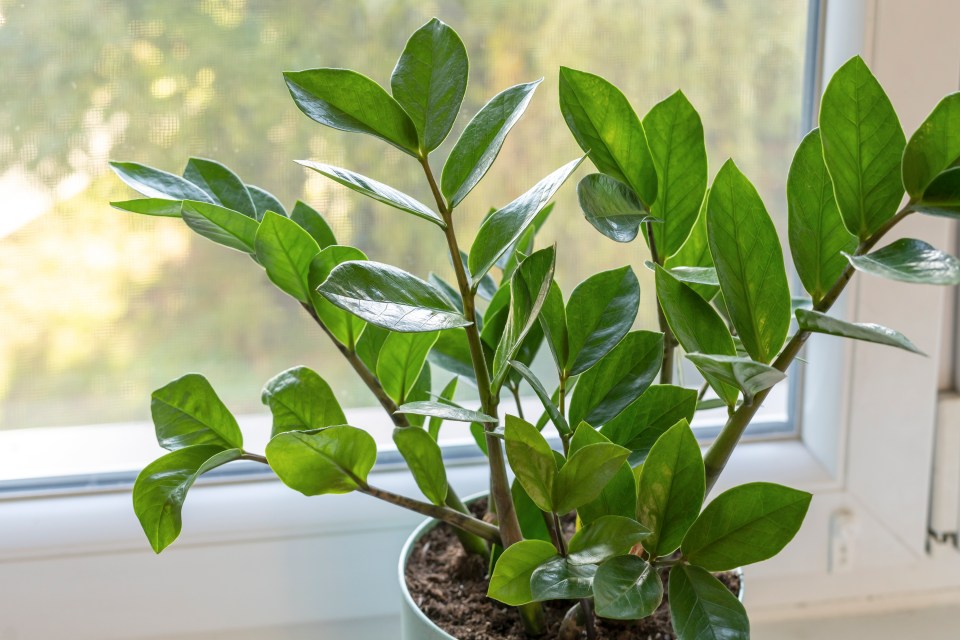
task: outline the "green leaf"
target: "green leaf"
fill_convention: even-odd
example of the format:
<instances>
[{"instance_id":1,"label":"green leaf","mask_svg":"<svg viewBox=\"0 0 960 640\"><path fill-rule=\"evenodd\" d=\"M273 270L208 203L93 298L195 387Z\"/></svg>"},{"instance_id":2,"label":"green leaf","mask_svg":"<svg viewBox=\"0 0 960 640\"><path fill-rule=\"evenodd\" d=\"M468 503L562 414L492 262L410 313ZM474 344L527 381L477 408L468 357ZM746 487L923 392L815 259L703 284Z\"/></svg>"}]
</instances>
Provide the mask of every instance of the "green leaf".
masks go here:
<instances>
[{"instance_id":1,"label":"green leaf","mask_svg":"<svg viewBox=\"0 0 960 640\"><path fill-rule=\"evenodd\" d=\"M355 347L360 336L367 324L360 318L334 305L317 292L318 287L324 282L335 267L347 261L362 261L368 258L357 248L333 244L326 247L312 258L308 272L308 286L310 294L310 300L316 313L320 320L337 341L351 349ZM291 214L295 216L297 209Z\"/></svg>"},{"instance_id":2,"label":"green leaf","mask_svg":"<svg viewBox=\"0 0 960 640\"><path fill-rule=\"evenodd\" d=\"M277 198L269 192L259 187L249 184L245 185L256 207L257 215L257 220L262 220L267 211L272 211L282 215L286 215L286 210Z\"/></svg>"},{"instance_id":3,"label":"green leaf","mask_svg":"<svg viewBox=\"0 0 960 640\"><path fill-rule=\"evenodd\" d=\"M560 105L563 116L577 143L590 157L597 169L630 186L648 208L657 199L658 189L656 169L641 122L620 90L601 77L561 66L559 81Z\"/></svg>"},{"instance_id":4,"label":"green leaf","mask_svg":"<svg viewBox=\"0 0 960 640\"><path fill-rule=\"evenodd\" d=\"M263 265L270 280L279 288L303 303L310 303L312 290L310 287L309 274L313 259L320 251L320 247L310 234L293 221L277 213L267 211L256 234L256 253L258 261Z\"/></svg>"},{"instance_id":5,"label":"green leaf","mask_svg":"<svg viewBox=\"0 0 960 640\"><path fill-rule=\"evenodd\" d=\"M273 437L266 446L266 456L270 465L283 483L307 496L350 493L364 483L376 460L376 443L372 436L360 429L345 424L307 432L286 432Z\"/></svg>"},{"instance_id":6,"label":"green leaf","mask_svg":"<svg viewBox=\"0 0 960 640\"><path fill-rule=\"evenodd\" d=\"M637 520L649 528L652 534L644 541L644 547L651 557L666 556L676 550L698 515L705 495L705 473L703 459L695 436L685 419L670 428L656 441L643 464L638 480Z\"/></svg>"},{"instance_id":7,"label":"green leaf","mask_svg":"<svg viewBox=\"0 0 960 640\"><path fill-rule=\"evenodd\" d=\"M787 181L788 220L790 246L797 272L806 290L812 297L814 304L818 303L839 279L846 265L841 251L851 253L857 248L857 240L845 227L834 196L833 185L823 159L823 153L819 129L814 129L802 141L793 159Z\"/></svg>"},{"instance_id":8,"label":"green leaf","mask_svg":"<svg viewBox=\"0 0 960 640\"><path fill-rule=\"evenodd\" d=\"M321 174L340 184L375 200L434 223L441 228L447 228L441 216L424 204L392 187L346 169L308 160L298 160L297 163Z\"/></svg>"},{"instance_id":9,"label":"green leaf","mask_svg":"<svg viewBox=\"0 0 960 640\"><path fill-rule=\"evenodd\" d=\"M624 517L632 520L635 516L637 496L636 480L628 460L620 468L595 499L578 507L577 516L585 527L602 517L611 516Z\"/></svg>"},{"instance_id":10,"label":"green leaf","mask_svg":"<svg viewBox=\"0 0 960 640\"><path fill-rule=\"evenodd\" d=\"M914 199L922 199L926 190L937 177L955 165L960 157L960 128L956 125L960 117L960 93L954 93L943 98L911 137L904 150L903 156L902 177L907 193Z\"/></svg>"},{"instance_id":11,"label":"green leaf","mask_svg":"<svg viewBox=\"0 0 960 640\"><path fill-rule=\"evenodd\" d=\"M444 299L442 294L426 282L398 268L371 261L352 261L338 265L318 289L319 293L333 304L354 314L372 324L396 332L425 332L467 326L471 323Z\"/></svg>"},{"instance_id":12,"label":"green leaf","mask_svg":"<svg viewBox=\"0 0 960 640\"><path fill-rule=\"evenodd\" d=\"M201 189L217 204L255 219L257 218L256 207L244 183L228 168L222 164L212 160L199 158L190 158L184 172L184 177Z\"/></svg>"},{"instance_id":13,"label":"green leaf","mask_svg":"<svg viewBox=\"0 0 960 640\"><path fill-rule=\"evenodd\" d=\"M582 158L570 162L550 174L525 193L509 204L495 212L486 219L479 229L470 251L468 263L471 276L474 281L479 280L493 267L498 259L523 233L533 222L538 213L545 207L563 183L582 162Z\"/></svg>"},{"instance_id":14,"label":"green leaf","mask_svg":"<svg viewBox=\"0 0 960 640\"><path fill-rule=\"evenodd\" d=\"M691 353L686 356L706 376L713 377L727 384L738 388L744 393L744 403L751 404L756 394L775 385L785 378L785 374L777 369L745 357Z\"/></svg>"},{"instance_id":15,"label":"green leaf","mask_svg":"<svg viewBox=\"0 0 960 640\"><path fill-rule=\"evenodd\" d=\"M568 358L569 352L569 340L566 321L566 315L562 293L557 283L553 282L541 309L540 323L558 371L562 370Z\"/></svg>"},{"instance_id":16,"label":"green leaf","mask_svg":"<svg viewBox=\"0 0 960 640\"><path fill-rule=\"evenodd\" d=\"M432 373L429 363L425 363L420 373L408 395L407 400L410 402L421 402L428 401L433 397L432 388ZM414 414L407 414L408 422L412 425L418 427L423 427L426 421L425 416Z\"/></svg>"},{"instance_id":17,"label":"green leaf","mask_svg":"<svg viewBox=\"0 0 960 640\"><path fill-rule=\"evenodd\" d=\"M272 436L289 431L304 431L315 430L330 426L347 424L346 418L328 383L315 372L308 368L299 366L280 373L267 382L262 392L262 402L269 407L273 416Z\"/></svg>"},{"instance_id":18,"label":"green leaf","mask_svg":"<svg viewBox=\"0 0 960 640\"><path fill-rule=\"evenodd\" d=\"M750 635L748 618L743 606L727 587L702 568L679 563L671 569L669 579L669 601L673 626L679 640L749 640Z\"/></svg>"},{"instance_id":19,"label":"green leaf","mask_svg":"<svg viewBox=\"0 0 960 640\"><path fill-rule=\"evenodd\" d=\"M441 392L439 396L440 401L452 402L458 386L459 378L455 376L448 382ZM442 417L432 416L428 423L428 432L434 440L438 440L439 432L443 421ZM441 332L441 337L444 335Z\"/></svg>"},{"instance_id":20,"label":"green leaf","mask_svg":"<svg viewBox=\"0 0 960 640\"><path fill-rule=\"evenodd\" d=\"M144 198L124 201L118 201L110 202L111 206L119 210L145 215L181 218L181 213L182 201L156 198Z\"/></svg>"},{"instance_id":21,"label":"green leaf","mask_svg":"<svg viewBox=\"0 0 960 640\"><path fill-rule=\"evenodd\" d=\"M634 620L650 616L659 606L663 598L663 587L656 569L639 557L632 555L621 555L608 560L598 567L594 581L594 596L597 615L604 618L622 620Z\"/></svg>"},{"instance_id":22,"label":"green leaf","mask_svg":"<svg viewBox=\"0 0 960 640\"><path fill-rule=\"evenodd\" d=\"M567 375L576 375L588 370L613 349L627 334L636 318L640 300L640 287L636 276L629 266L595 274L582 282L574 289L566 306L566 325L568 344L568 353L565 366Z\"/></svg>"},{"instance_id":23,"label":"green leaf","mask_svg":"<svg viewBox=\"0 0 960 640\"><path fill-rule=\"evenodd\" d=\"M558 468L553 452L543 435L531 424L521 419L508 414L505 419L504 435L507 458L514 473L528 495L541 510L548 512L554 511L554 492Z\"/></svg>"},{"instance_id":24,"label":"green leaf","mask_svg":"<svg viewBox=\"0 0 960 640\"><path fill-rule=\"evenodd\" d=\"M630 333L593 367L581 375L572 397L569 409L568 420L575 425L584 420L592 425L601 426L618 414L641 395L654 380L662 364L663 344L663 335L657 332L635 331Z\"/></svg>"},{"instance_id":25,"label":"green leaf","mask_svg":"<svg viewBox=\"0 0 960 640\"><path fill-rule=\"evenodd\" d=\"M109 162L110 166L120 179L134 190L150 199L173 200L189 200L213 204L212 198L200 188L184 178L173 174L138 163L128 162Z\"/></svg>"},{"instance_id":26,"label":"green leaf","mask_svg":"<svg viewBox=\"0 0 960 640\"><path fill-rule=\"evenodd\" d=\"M629 454L629 450L611 443L598 443L584 446L572 454L557 474L553 490L553 511L563 515L597 498L606 486L617 473Z\"/></svg>"},{"instance_id":27,"label":"green leaf","mask_svg":"<svg viewBox=\"0 0 960 640\"><path fill-rule=\"evenodd\" d=\"M183 376L154 391L151 396L151 412L159 445L167 450L175 450L194 445L214 445L224 449L243 447L243 437L236 420L218 396L206 378L199 374L192 373Z\"/></svg>"},{"instance_id":28,"label":"green leaf","mask_svg":"<svg viewBox=\"0 0 960 640\"><path fill-rule=\"evenodd\" d=\"M407 42L391 77L392 94L414 122L423 152L429 152L437 148L447 136L457 117L466 90L469 66L467 52L458 34L452 28L434 17L414 33Z\"/></svg>"},{"instance_id":29,"label":"green leaf","mask_svg":"<svg viewBox=\"0 0 960 640\"><path fill-rule=\"evenodd\" d=\"M334 233L327 222L320 213L308 205L298 199L289 217L312 236L322 250L337 243ZM273 210L277 213L282 213L282 211ZM258 217L262 219L263 213Z\"/></svg>"},{"instance_id":30,"label":"green leaf","mask_svg":"<svg viewBox=\"0 0 960 640\"><path fill-rule=\"evenodd\" d=\"M481 180L496 158L510 130L523 114L540 80L531 83L516 85L495 96L478 112L466 127L450 153L443 167L440 188L450 208L456 207Z\"/></svg>"},{"instance_id":31,"label":"green leaf","mask_svg":"<svg viewBox=\"0 0 960 640\"><path fill-rule=\"evenodd\" d=\"M682 420L692 421L697 405L697 390L670 385L652 385L641 396L601 428L600 432L613 442L645 456L656 441L665 431Z\"/></svg>"},{"instance_id":32,"label":"green leaf","mask_svg":"<svg viewBox=\"0 0 960 640\"><path fill-rule=\"evenodd\" d=\"M372 80L357 72L345 69L322 68L295 72L285 72L284 77L292 98L303 113L318 123L343 131L369 134L379 138L415 157L420 157L416 126L397 101Z\"/></svg>"},{"instance_id":33,"label":"green leaf","mask_svg":"<svg viewBox=\"0 0 960 640\"><path fill-rule=\"evenodd\" d=\"M603 235L617 242L625 243L633 241L638 234L640 225L653 217L631 188L619 180L604 174L595 173L586 176L579 181L577 188L579 203L587 221Z\"/></svg>"},{"instance_id":34,"label":"green leaf","mask_svg":"<svg viewBox=\"0 0 960 640\"><path fill-rule=\"evenodd\" d=\"M613 515L607 515L599 518L577 531L568 544L568 558L571 564L597 564L615 556L626 554L637 544L649 536L649 529L630 518Z\"/></svg>"},{"instance_id":35,"label":"green leaf","mask_svg":"<svg viewBox=\"0 0 960 640\"><path fill-rule=\"evenodd\" d=\"M802 524L812 497L809 493L770 483L756 482L738 486L724 492L709 504L684 537L681 550L689 562L710 571L725 571L768 559L779 553L793 538Z\"/></svg>"},{"instance_id":36,"label":"green leaf","mask_svg":"<svg viewBox=\"0 0 960 640\"><path fill-rule=\"evenodd\" d=\"M561 434L570 434L572 431L564 416L553 402L550 395L543 386L543 384L527 366L520 362L513 360L508 363L523 377L523 379L528 383L540 400L551 421Z\"/></svg>"},{"instance_id":37,"label":"green leaf","mask_svg":"<svg viewBox=\"0 0 960 640\"><path fill-rule=\"evenodd\" d=\"M710 190L707 189L697 217L693 227L686 241L677 253L667 258L664 263L665 267L672 272L679 268L713 268L713 274L716 275L716 271L710 250L708 238L706 221ZM719 290L719 279L716 286L688 283L700 296L707 300L711 300L715 298Z\"/></svg>"},{"instance_id":38,"label":"green leaf","mask_svg":"<svg viewBox=\"0 0 960 640\"><path fill-rule=\"evenodd\" d=\"M673 278L689 285L701 285L705 287L710 287L719 288L719 281L715 267L691 267L679 266L665 269Z\"/></svg>"},{"instance_id":39,"label":"green leaf","mask_svg":"<svg viewBox=\"0 0 960 640\"><path fill-rule=\"evenodd\" d=\"M452 285L431 271L428 277L428 282L441 292L449 303L460 311L463 312L463 305L462 298L457 288Z\"/></svg>"},{"instance_id":40,"label":"green leaf","mask_svg":"<svg viewBox=\"0 0 960 640\"><path fill-rule=\"evenodd\" d=\"M558 556L542 564L534 570L531 576L531 593L535 601L540 601L570 599L577 600L592 596L592 583L597 569L596 565L584 564L574 564L564 557Z\"/></svg>"},{"instance_id":41,"label":"green leaf","mask_svg":"<svg viewBox=\"0 0 960 640\"><path fill-rule=\"evenodd\" d=\"M399 407L397 413L430 416L452 421L467 422L496 423L497 419L478 411L469 410L455 405L442 402L424 401L406 403Z\"/></svg>"},{"instance_id":42,"label":"green leaf","mask_svg":"<svg viewBox=\"0 0 960 640\"><path fill-rule=\"evenodd\" d=\"M960 218L960 167L953 167L940 174L927 188L922 200L911 205L912 210L930 215L952 218Z\"/></svg>"},{"instance_id":43,"label":"green leaf","mask_svg":"<svg viewBox=\"0 0 960 640\"><path fill-rule=\"evenodd\" d=\"M168 453L151 463L138 475L133 488L133 503L135 513L154 551L159 554L179 536L182 526L182 507L188 491L199 476L214 468L240 458L243 452L237 448L225 450L219 446L197 444Z\"/></svg>"},{"instance_id":44,"label":"green leaf","mask_svg":"<svg viewBox=\"0 0 960 640\"><path fill-rule=\"evenodd\" d=\"M393 438L397 447L407 464L418 486L429 501L438 506L444 506L448 491L448 485L441 450L435 439L423 429L415 427L394 428Z\"/></svg>"},{"instance_id":45,"label":"green leaf","mask_svg":"<svg viewBox=\"0 0 960 640\"><path fill-rule=\"evenodd\" d=\"M377 362L376 375L388 396L400 405L408 401L410 393L424 366L428 354L438 337L438 332L421 332L419 333L390 333L382 344Z\"/></svg>"},{"instance_id":46,"label":"green leaf","mask_svg":"<svg viewBox=\"0 0 960 640\"><path fill-rule=\"evenodd\" d=\"M383 344L390 332L387 330L375 325L368 325L357 340L356 352L358 356L364 364L371 372L375 372L380 351Z\"/></svg>"},{"instance_id":47,"label":"green leaf","mask_svg":"<svg viewBox=\"0 0 960 640\"><path fill-rule=\"evenodd\" d=\"M659 178L656 200L652 203L651 214L663 222L653 226L653 234L659 254L663 258L677 253L688 237L696 221L707 186L707 158L703 127L699 114L681 91L677 92L653 107L641 121Z\"/></svg>"},{"instance_id":48,"label":"green leaf","mask_svg":"<svg viewBox=\"0 0 960 640\"><path fill-rule=\"evenodd\" d=\"M530 585L532 575L536 568L558 554L551 543L540 540L523 540L506 548L497 562L490 579L487 596L510 606L519 606L534 601Z\"/></svg>"},{"instance_id":49,"label":"green leaf","mask_svg":"<svg viewBox=\"0 0 960 640\"><path fill-rule=\"evenodd\" d=\"M472 359L468 340L464 330L459 328L440 332L439 338L428 356L428 361L450 372L463 377L475 384L476 373L473 368Z\"/></svg>"},{"instance_id":50,"label":"green leaf","mask_svg":"<svg viewBox=\"0 0 960 640\"><path fill-rule=\"evenodd\" d=\"M895 215L904 192L901 174L901 162L906 140L895 110L880 84L860 57L856 56L839 68L825 89L821 104L819 119L824 159L833 182L836 199L846 228L863 241L867 239Z\"/></svg>"},{"instance_id":51,"label":"green leaf","mask_svg":"<svg viewBox=\"0 0 960 640\"><path fill-rule=\"evenodd\" d=\"M690 287L676 279L671 273L661 267L656 266L656 284L657 296L665 317L671 330L680 344L687 353L701 352L709 354L736 355L736 347L725 322L709 303L702 298ZM723 383L721 379L708 373L705 377L712 387L728 406L735 404L738 395L737 388Z\"/></svg>"},{"instance_id":52,"label":"green leaf","mask_svg":"<svg viewBox=\"0 0 960 640\"><path fill-rule=\"evenodd\" d=\"M524 539L536 539L550 542L551 538L544 519L545 514L532 500L518 481L515 478L511 485L511 492L520 526Z\"/></svg>"},{"instance_id":53,"label":"green leaf","mask_svg":"<svg viewBox=\"0 0 960 640\"><path fill-rule=\"evenodd\" d=\"M549 247L532 254L521 263L511 280L511 292L510 307L504 332L496 349L493 362L494 388L498 387L507 374L507 364L509 360L516 358L524 340L530 331L537 323L539 314L553 280L556 255L555 247Z\"/></svg>"},{"instance_id":54,"label":"green leaf","mask_svg":"<svg viewBox=\"0 0 960 640\"><path fill-rule=\"evenodd\" d=\"M731 160L727 161L717 175L710 193L707 222L710 246L725 302L734 325L748 352L756 361L769 362L776 356L784 342L790 325L791 300L780 243L774 226L757 191Z\"/></svg>"},{"instance_id":55,"label":"green leaf","mask_svg":"<svg viewBox=\"0 0 960 640\"><path fill-rule=\"evenodd\" d=\"M182 204L181 215L185 223L194 231L200 235L218 244L246 253L255 253L255 241L258 231L259 225L257 221L237 212L212 204L196 201L185 200Z\"/></svg>"},{"instance_id":56,"label":"green leaf","mask_svg":"<svg viewBox=\"0 0 960 640\"><path fill-rule=\"evenodd\" d=\"M796 316L801 330L827 334L897 347L915 353L925 355L911 341L898 331L879 325L871 323L853 323L834 318L819 312L802 309L797 309Z\"/></svg>"},{"instance_id":57,"label":"green leaf","mask_svg":"<svg viewBox=\"0 0 960 640\"><path fill-rule=\"evenodd\" d=\"M847 259L857 270L874 275L898 281L921 284L952 285L960 284L960 260L933 247L927 243L916 239L902 238L872 253L858 256L846 255Z\"/></svg>"}]
</instances>

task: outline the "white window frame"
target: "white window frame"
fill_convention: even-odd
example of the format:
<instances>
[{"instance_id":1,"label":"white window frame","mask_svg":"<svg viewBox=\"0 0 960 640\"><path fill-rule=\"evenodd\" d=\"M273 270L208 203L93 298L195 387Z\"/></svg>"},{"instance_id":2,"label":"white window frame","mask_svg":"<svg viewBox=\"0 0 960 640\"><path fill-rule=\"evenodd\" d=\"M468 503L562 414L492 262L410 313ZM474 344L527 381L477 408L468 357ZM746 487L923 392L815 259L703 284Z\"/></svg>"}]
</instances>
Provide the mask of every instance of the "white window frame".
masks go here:
<instances>
[{"instance_id":1,"label":"white window frame","mask_svg":"<svg viewBox=\"0 0 960 640\"><path fill-rule=\"evenodd\" d=\"M282 631L306 624L315 639L340 637L353 620L383 620L386 629L398 609L396 566L400 544L419 517L360 495L307 499L270 479L219 479L200 483L186 503L182 538L159 559L151 553L131 509L129 490L78 490L74 494L20 495L0 499L0 638L41 639L188 638L230 629L258 629L251 637L292 637ZM847 319L892 325L912 338L931 357L925 358L873 345L815 338L791 374L804 376L800 437L747 443L737 450L719 488L756 480L780 482L816 493L804 529L782 555L748 570L747 604L754 621L913 606L923 603L960 602L960 554L955 549L928 545L927 522L942 327L952 293L940 288L903 285L859 276L837 308ZM943 51L960 19L960 3L931 0L830 0L821 14L826 26L821 59L825 78L852 54L861 53L887 89L909 135L941 96L959 88L960 50ZM941 247L957 233L951 220L912 216L901 231ZM465 495L485 489L485 469L467 463L450 469L451 482ZM377 472L376 484L415 496L417 489L405 472ZM356 632L351 638L383 637L382 631Z\"/></svg>"}]
</instances>

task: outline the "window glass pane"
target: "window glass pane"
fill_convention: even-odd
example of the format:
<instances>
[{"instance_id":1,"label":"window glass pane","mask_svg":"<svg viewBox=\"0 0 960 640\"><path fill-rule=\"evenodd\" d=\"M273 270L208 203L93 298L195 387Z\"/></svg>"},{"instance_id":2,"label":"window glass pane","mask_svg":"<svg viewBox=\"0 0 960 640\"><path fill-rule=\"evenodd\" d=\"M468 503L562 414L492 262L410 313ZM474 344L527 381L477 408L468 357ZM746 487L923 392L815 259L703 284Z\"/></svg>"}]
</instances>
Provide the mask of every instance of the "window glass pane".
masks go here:
<instances>
[{"instance_id":1,"label":"window glass pane","mask_svg":"<svg viewBox=\"0 0 960 640\"><path fill-rule=\"evenodd\" d=\"M139 217L110 209L107 202L134 197L107 169L108 159L140 161L179 174L190 155L214 158L233 168L244 180L274 192L289 207L300 197L328 216L342 243L360 247L373 259L401 265L425 277L430 270L450 277L443 240L431 225L367 200L295 165L293 159L311 158L354 169L430 201L416 162L373 138L343 134L312 123L292 104L281 77L282 70L326 66L355 68L385 85L406 37L435 12L459 31L471 56L471 76L465 104L453 136L488 98L509 85L546 77L525 116L510 135L497 163L457 216L465 238L470 239L487 208L504 204L580 152L563 122L557 102L559 64L601 73L623 89L640 114L680 87L704 118L712 173L731 155L758 187L785 237L783 185L790 157L802 127L808 4L759 0L699 0L680 3L628 0L423 3L407 0L317 1L172 0L146 3L128 1L0 0L0 433L42 427L144 422L149 419L149 392L187 371L204 372L236 414L263 413L259 392L265 380L287 367L306 363L332 381L345 407L368 407L374 401L320 331L292 301L274 289L251 259L198 238L176 220ZM641 320L645 326L655 326L651 279L643 244L617 245L594 232L579 213L573 182L563 189L541 243L559 243L558 279L567 292L589 273L631 263L646 292ZM437 168L453 141L434 154Z\"/></svg>"}]
</instances>

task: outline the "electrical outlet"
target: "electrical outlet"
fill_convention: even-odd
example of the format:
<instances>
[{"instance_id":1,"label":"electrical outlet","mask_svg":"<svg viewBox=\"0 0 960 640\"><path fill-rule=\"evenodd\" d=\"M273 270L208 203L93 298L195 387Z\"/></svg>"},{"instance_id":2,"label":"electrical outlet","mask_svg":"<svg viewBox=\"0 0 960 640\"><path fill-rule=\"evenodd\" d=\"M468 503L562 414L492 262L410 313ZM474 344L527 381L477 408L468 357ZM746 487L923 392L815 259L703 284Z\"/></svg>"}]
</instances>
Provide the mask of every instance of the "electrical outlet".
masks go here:
<instances>
[{"instance_id":1,"label":"electrical outlet","mask_svg":"<svg viewBox=\"0 0 960 640\"><path fill-rule=\"evenodd\" d=\"M828 573L844 573L853 570L855 542L859 532L859 527L855 514L849 509L840 509L832 513L830 519Z\"/></svg>"}]
</instances>

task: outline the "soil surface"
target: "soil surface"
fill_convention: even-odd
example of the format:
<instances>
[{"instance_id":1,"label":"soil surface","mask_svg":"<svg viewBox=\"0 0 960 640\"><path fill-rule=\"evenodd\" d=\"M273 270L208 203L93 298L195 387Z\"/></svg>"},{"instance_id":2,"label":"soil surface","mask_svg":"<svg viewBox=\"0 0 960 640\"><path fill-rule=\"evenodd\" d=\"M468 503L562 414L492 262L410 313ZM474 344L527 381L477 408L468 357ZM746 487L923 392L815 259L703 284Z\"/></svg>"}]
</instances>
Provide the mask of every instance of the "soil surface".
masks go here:
<instances>
[{"instance_id":1,"label":"soil surface","mask_svg":"<svg viewBox=\"0 0 960 640\"><path fill-rule=\"evenodd\" d=\"M422 538L412 552L406 571L407 586L413 599L424 613L445 631L459 640L528 640L518 615L514 609L487 598L487 565L480 557L466 555L449 525L440 524ZM598 640L674 640L666 594L663 602L654 615L641 621L627 623L597 620ZM570 600L544 604L549 627L545 639L557 639L562 618L573 604ZM739 593L740 577L733 573L717 575L733 593ZM582 634L569 640L586 640L586 633ZM485 505L475 504L472 508L482 511ZM564 528L573 529L572 519ZM663 578L666 593L667 581L664 573Z\"/></svg>"}]
</instances>

